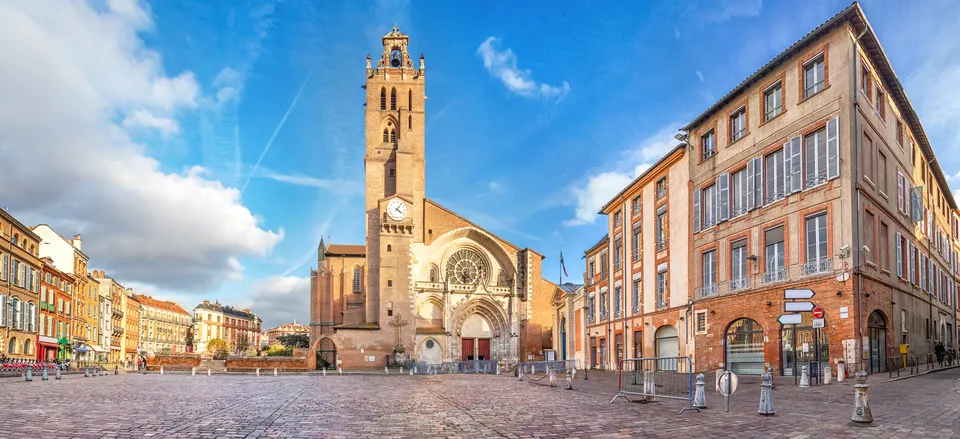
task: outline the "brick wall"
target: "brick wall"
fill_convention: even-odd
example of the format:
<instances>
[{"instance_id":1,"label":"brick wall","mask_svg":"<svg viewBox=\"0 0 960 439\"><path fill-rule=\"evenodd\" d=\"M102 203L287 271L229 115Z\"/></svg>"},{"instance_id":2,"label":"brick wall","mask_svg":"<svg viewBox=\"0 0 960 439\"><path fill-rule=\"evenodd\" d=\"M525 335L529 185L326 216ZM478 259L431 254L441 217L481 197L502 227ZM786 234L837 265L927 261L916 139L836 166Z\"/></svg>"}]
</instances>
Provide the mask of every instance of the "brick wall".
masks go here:
<instances>
[{"instance_id":1,"label":"brick wall","mask_svg":"<svg viewBox=\"0 0 960 439\"><path fill-rule=\"evenodd\" d=\"M161 355L163 354L150 357L147 358L147 369L150 371L158 371L162 365L165 370L189 370L193 367L199 366L200 362L200 355Z\"/></svg>"},{"instance_id":2,"label":"brick wall","mask_svg":"<svg viewBox=\"0 0 960 439\"><path fill-rule=\"evenodd\" d=\"M276 368L283 370L308 370L308 362L306 357L293 357L267 356L265 357L231 357L226 360L226 367L228 371L241 371L254 370L258 368L268 370Z\"/></svg>"}]
</instances>

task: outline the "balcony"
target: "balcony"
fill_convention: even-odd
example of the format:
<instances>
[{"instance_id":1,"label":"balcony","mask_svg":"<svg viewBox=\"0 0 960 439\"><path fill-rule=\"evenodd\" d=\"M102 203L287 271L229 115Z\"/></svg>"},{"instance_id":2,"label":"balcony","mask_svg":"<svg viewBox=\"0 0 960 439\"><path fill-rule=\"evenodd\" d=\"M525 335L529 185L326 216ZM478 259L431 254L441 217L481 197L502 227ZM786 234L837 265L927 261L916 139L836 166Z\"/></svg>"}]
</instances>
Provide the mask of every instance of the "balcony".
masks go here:
<instances>
[{"instance_id":1,"label":"balcony","mask_svg":"<svg viewBox=\"0 0 960 439\"><path fill-rule=\"evenodd\" d=\"M600 318L601 321L604 321L608 319L608 315L606 311L601 311Z\"/></svg>"},{"instance_id":2,"label":"balcony","mask_svg":"<svg viewBox=\"0 0 960 439\"><path fill-rule=\"evenodd\" d=\"M668 241L666 237L662 237L657 241L656 245L656 249L658 252L666 250L668 246Z\"/></svg>"},{"instance_id":3,"label":"balcony","mask_svg":"<svg viewBox=\"0 0 960 439\"><path fill-rule=\"evenodd\" d=\"M761 284L768 284L782 282L789 280L788 269L786 268L781 268L775 270L767 271L761 275Z\"/></svg>"},{"instance_id":4,"label":"balcony","mask_svg":"<svg viewBox=\"0 0 960 439\"><path fill-rule=\"evenodd\" d=\"M666 187L658 187L656 190L656 199L658 200L666 196L667 192L667 191Z\"/></svg>"},{"instance_id":5,"label":"balcony","mask_svg":"<svg viewBox=\"0 0 960 439\"><path fill-rule=\"evenodd\" d=\"M592 313L590 313L589 318L589 323L594 324L596 320L595 315Z\"/></svg>"},{"instance_id":6,"label":"balcony","mask_svg":"<svg viewBox=\"0 0 960 439\"><path fill-rule=\"evenodd\" d=\"M657 301L657 310L662 310L667 308L667 304L665 300L661 299Z\"/></svg>"},{"instance_id":7,"label":"balcony","mask_svg":"<svg viewBox=\"0 0 960 439\"><path fill-rule=\"evenodd\" d=\"M718 285L719 284L713 283L695 289L695 295L696 299L701 299L716 296L719 290Z\"/></svg>"},{"instance_id":8,"label":"balcony","mask_svg":"<svg viewBox=\"0 0 960 439\"><path fill-rule=\"evenodd\" d=\"M114 317L123 318L124 314L122 311L116 308L113 308L112 310L112 314Z\"/></svg>"},{"instance_id":9,"label":"balcony","mask_svg":"<svg viewBox=\"0 0 960 439\"><path fill-rule=\"evenodd\" d=\"M749 289L751 285L749 277L740 277L728 281L728 289L730 292L744 290Z\"/></svg>"},{"instance_id":10,"label":"balcony","mask_svg":"<svg viewBox=\"0 0 960 439\"><path fill-rule=\"evenodd\" d=\"M800 265L800 276L809 276L833 272L833 260L830 258L821 258Z\"/></svg>"}]
</instances>

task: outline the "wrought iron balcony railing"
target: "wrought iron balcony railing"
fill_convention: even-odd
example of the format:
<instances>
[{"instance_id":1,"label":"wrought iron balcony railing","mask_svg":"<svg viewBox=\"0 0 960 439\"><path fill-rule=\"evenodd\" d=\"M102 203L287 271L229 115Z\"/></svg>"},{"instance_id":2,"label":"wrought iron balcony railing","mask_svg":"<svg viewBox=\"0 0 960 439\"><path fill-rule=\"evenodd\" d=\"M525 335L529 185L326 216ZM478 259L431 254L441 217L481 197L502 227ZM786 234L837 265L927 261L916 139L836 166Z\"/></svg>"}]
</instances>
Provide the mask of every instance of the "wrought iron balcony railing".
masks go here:
<instances>
[{"instance_id":1,"label":"wrought iron balcony railing","mask_svg":"<svg viewBox=\"0 0 960 439\"><path fill-rule=\"evenodd\" d=\"M718 285L719 284L713 283L695 289L695 298L700 299L717 295L719 290Z\"/></svg>"},{"instance_id":2,"label":"wrought iron balcony railing","mask_svg":"<svg viewBox=\"0 0 960 439\"><path fill-rule=\"evenodd\" d=\"M728 290L732 292L733 291L738 291L750 288L750 278L745 276L743 277L736 278L728 281Z\"/></svg>"},{"instance_id":3,"label":"wrought iron balcony railing","mask_svg":"<svg viewBox=\"0 0 960 439\"><path fill-rule=\"evenodd\" d=\"M827 273L832 272L833 269L832 258L820 258L800 265L800 273L802 276L806 276Z\"/></svg>"}]
</instances>

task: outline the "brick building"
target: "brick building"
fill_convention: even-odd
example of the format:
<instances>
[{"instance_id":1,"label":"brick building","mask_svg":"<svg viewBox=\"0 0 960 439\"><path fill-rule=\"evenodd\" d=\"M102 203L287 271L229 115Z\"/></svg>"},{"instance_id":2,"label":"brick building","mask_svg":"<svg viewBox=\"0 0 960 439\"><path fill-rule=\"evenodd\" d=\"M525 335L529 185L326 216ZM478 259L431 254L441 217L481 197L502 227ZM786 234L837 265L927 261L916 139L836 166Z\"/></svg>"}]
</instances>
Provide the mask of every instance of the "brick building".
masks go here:
<instances>
[{"instance_id":1,"label":"brick building","mask_svg":"<svg viewBox=\"0 0 960 439\"><path fill-rule=\"evenodd\" d=\"M254 350L261 345L261 328L262 320L248 309L240 310L227 305L222 305L218 302L212 302L205 300L194 308L194 344L197 353L207 353L207 343L214 339L221 339L227 342L231 352L238 354Z\"/></svg>"},{"instance_id":2,"label":"brick building","mask_svg":"<svg viewBox=\"0 0 960 439\"><path fill-rule=\"evenodd\" d=\"M376 62L367 57L366 88L366 245L320 244L317 269L311 273L311 347L318 351L322 366L339 364L344 367L383 367L386 359L413 359L430 363L476 359L491 359L506 362L543 358L551 348L552 320L549 304L556 286L540 278L543 255L508 242L425 197L425 69L422 55L417 69L408 51L408 37L395 28L383 37L383 53ZM541 301L543 309L538 311L530 304Z\"/></svg>"},{"instance_id":3,"label":"brick building","mask_svg":"<svg viewBox=\"0 0 960 439\"><path fill-rule=\"evenodd\" d=\"M298 334L309 336L310 332L310 328L308 325L298 324L295 319L293 323L283 324L265 331L262 338L262 345L269 346L278 345L279 343L278 338L282 336Z\"/></svg>"},{"instance_id":4,"label":"brick building","mask_svg":"<svg viewBox=\"0 0 960 439\"><path fill-rule=\"evenodd\" d=\"M193 325L192 316L179 305L170 301L163 301L144 295L135 295L136 300L141 304L141 317L139 326L140 334L140 346L142 354L171 353L186 353L188 331Z\"/></svg>"},{"instance_id":5,"label":"brick building","mask_svg":"<svg viewBox=\"0 0 960 439\"><path fill-rule=\"evenodd\" d=\"M124 334L123 353L125 361L129 364L135 364L138 352L141 348L140 337L140 325L142 309L141 305L132 289L127 288L122 292L125 296L124 303L124 318L123 322Z\"/></svg>"},{"instance_id":6,"label":"brick building","mask_svg":"<svg viewBox=\"0 0 960 439\"><path fill-rule=\"evenodd\" d=\"M11 215L4 209L0 209L0 312L0 333L3 337L0 346L0 356L29 360L36 359L37 323L39 314L41 263L39 252L41 238Z\"/></svg>"},{"instance_id":7,"label":"brick building","mask_svg":"<svg viewBox=\"0 0 960 439\"><path fill-rule=\"evenodd\" d=\"M75 282L72 276L57 269L51 257L42 258L43 265L40 286L40 313L38 323L37 352L36 360L53 361L70 358L72 354L71 332L72 326L72 298L74 290Z\"/></svg>"}]
</instances>

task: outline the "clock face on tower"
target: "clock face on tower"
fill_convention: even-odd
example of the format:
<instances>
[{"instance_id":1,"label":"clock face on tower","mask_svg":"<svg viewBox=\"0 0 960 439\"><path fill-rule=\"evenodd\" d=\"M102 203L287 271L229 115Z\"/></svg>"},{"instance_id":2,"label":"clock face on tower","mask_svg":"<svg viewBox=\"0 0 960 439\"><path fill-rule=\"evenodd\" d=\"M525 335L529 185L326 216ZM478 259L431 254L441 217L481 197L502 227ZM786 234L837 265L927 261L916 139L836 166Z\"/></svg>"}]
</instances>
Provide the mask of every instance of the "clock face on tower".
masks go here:
<instances>
[{"instance_id":1,"label":"clock face on tower","mask_svg":"<svg viewBox=\"0 0 960 439\"><path fill-rule=\"evenodd\" d=\"M404 219L406 215L407 211L407 207L404 201L400 200L402 199L395 198L388 203L386 207L387 214L392 220L399 221Z\"/></svg>"}]
</instances>

